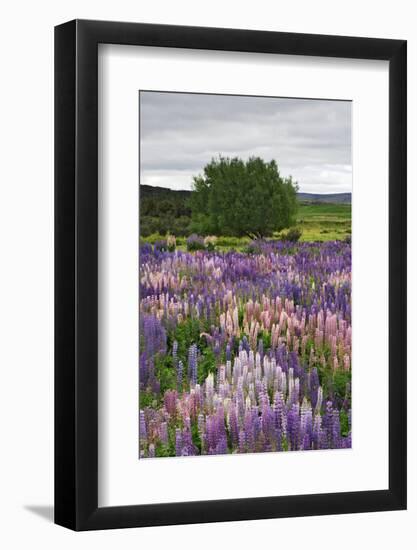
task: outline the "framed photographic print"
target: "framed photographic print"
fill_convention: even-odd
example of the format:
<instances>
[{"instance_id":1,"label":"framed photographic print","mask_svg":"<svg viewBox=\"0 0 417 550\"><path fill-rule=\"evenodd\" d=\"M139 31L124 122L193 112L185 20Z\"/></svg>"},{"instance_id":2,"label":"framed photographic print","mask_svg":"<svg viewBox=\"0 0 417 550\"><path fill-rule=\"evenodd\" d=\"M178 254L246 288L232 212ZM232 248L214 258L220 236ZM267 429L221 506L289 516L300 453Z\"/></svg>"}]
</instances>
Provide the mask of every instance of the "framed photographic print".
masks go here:
<instances>
[{"instance_id":1,"label":"framed photographic print","mask_svg":"<svg viewBox=\"0 0 417 550\"><path fill-rule=\"evenodd\" d=\"M55 27L55 240L56 274L55 389L55 522L68 528L82 530L392 510L406 508L406 41L394 40L76 20Z\"/></svg>"}]
</instances>

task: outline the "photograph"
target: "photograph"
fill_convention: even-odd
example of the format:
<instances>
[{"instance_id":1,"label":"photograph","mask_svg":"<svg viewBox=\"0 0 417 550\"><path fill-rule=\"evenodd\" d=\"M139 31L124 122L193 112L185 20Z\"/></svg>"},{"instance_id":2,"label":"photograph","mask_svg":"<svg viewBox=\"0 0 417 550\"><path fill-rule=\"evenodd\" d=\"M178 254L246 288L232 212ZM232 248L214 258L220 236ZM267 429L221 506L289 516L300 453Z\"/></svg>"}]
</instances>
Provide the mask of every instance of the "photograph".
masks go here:
<instances>
[{"instance_id":1,"label":"photograph","mask_svg":"<svg viewBox=\"0 0 417 550\"><path fill-rule=\"evenodd\" d=\"M351 157L351 101L139 91L140 156L139 225L139 458L341 449L352 448L351 395L352 376L351 241L352 162Z\"/></svg>"}]
</instances>

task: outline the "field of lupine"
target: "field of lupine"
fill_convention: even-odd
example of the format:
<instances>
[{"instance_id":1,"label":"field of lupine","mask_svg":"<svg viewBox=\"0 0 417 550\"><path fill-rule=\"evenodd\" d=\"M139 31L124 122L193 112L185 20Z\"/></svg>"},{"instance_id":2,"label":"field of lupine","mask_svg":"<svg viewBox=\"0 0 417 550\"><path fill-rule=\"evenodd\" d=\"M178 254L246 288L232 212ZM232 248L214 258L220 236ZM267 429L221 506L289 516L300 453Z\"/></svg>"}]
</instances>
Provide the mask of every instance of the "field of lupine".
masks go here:
<instances>
[{"instance_id":1,"label":"field of lupine","mask_svg":"<svg viewBox=\"0 0 417 550\"><path fill-rule=\"evenodd\" d=\"M173 243L142 244L140 254L140 372L139 457L187 456L205 454L246 453L349 448L351 444L351 247L348 242L340 241L294 243L282 241L257 242L243 252L217 252L214 242L207 241L205 248L189 246L192 251L179 251Z\"/></svg>"}]
</instances>

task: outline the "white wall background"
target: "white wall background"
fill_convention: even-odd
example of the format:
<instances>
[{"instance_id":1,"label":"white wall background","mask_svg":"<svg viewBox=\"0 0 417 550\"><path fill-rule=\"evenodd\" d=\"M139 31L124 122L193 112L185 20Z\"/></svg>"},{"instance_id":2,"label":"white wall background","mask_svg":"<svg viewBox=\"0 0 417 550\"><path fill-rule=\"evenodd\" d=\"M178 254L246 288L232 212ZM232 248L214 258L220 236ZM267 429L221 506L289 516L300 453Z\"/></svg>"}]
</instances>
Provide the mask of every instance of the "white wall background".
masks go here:
<instances>
[{"instance_id":1,"label":"white wall background","mask_svg":"<svg viewBox=\"0 0 417 550\"><path fill-rule=\"evenodd\" d=\"M411 549L416 540L417 502L416 479L417 450L416 433L417 408L414 391L417 381L414 347L416 331L417 266L416 255L417 218L415 214L417 163L414 152L417 147L417 27L412 1L398 0L394 3L383 0L339 3L325 0L288 2L260 0L256 2L213 0L209 2L157 0L142 3L124 0L39 0L35 2L15 0L2 8L1 43L0 129L1 145L0 180L0 444L0 546L7 549L31 547L51 549L84 548L164 548L226 548L231 545L243 549L261 546L316 549L326 547L339 549L361 547L368 543L382 550L402 544ZM154 528L76 534L52 524L53 472L53 26L75 17L126 21L247 28L299 32L401 38L408 40L409 146L409 416L409 511L341 516Z\"/></svg>"}]
</instances>

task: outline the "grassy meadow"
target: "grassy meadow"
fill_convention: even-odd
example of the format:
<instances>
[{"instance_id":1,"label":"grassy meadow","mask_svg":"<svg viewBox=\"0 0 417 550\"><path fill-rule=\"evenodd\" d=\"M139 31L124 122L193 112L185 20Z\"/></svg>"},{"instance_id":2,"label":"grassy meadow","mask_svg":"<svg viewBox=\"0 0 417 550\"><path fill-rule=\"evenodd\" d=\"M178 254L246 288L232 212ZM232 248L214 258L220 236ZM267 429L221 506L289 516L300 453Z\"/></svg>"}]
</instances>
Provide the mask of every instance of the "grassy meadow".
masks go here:
<instances>
[{"instance_id":1,"label":"grassy meadow","mask_svg":"<svg viewBox=\"0 0 417 550\"><path fill-rule=\"evenodd\" d=\"M319 241L342 240L351 234L351 204L325 203L304 203L300 205L297 217L297 226L302 232L301 241Z\"/></svg>"}]
</instances>

